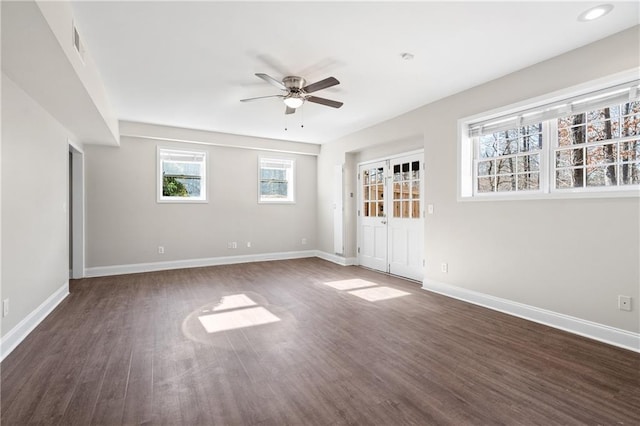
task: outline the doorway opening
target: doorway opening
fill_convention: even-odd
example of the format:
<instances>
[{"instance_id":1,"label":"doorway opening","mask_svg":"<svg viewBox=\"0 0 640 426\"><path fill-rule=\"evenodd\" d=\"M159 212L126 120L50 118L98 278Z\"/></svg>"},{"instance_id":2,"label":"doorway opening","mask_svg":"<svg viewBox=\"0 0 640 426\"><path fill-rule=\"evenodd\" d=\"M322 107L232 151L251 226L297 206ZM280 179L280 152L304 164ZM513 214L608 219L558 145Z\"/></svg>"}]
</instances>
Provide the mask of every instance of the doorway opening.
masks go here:
<instances>
[{"instance_id":1,"label":"doorway opening","mask_svg":"<svg viewBox=\"0 0 640 426\"><path fill-rule=\"evenodd\" d=\"M358 170L358 261L360 265L376 270L420 281L424 278L424 253L424 154L421 152L360 164Z\"/></svg>"}]
</instances>

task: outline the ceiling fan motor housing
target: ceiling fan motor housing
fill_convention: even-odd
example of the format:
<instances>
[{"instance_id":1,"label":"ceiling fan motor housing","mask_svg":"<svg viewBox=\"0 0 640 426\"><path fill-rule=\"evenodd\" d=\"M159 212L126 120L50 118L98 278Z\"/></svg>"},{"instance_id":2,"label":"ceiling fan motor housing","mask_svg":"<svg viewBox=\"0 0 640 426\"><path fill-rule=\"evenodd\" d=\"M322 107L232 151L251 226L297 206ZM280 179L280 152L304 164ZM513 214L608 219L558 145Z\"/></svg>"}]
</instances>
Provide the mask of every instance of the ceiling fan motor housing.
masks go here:
<instances>
[{"instance_id":1,"label":"ceiling fan motor housing","mask_svg":"<svg viewBox=\"0 0 640 426\"><path fill-rule=\"evenodd\" d=\"M300 92L302 88L306 86L306 81L304 78L297 76L287 76L283 78L282 82L287 89L292 92Z\"/></svg>"}]
</instances>

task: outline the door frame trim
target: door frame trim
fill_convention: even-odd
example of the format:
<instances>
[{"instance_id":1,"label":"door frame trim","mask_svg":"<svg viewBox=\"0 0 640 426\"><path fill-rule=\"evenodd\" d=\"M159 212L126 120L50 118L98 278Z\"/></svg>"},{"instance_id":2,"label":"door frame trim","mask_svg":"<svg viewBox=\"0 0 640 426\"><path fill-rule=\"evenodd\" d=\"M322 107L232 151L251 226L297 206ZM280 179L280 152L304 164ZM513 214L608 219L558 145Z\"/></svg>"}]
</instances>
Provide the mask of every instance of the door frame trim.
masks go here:
<instances>
[{"instance_id":1,"label":"door frame trim","mask_svg":"<svg viewBox=\"0 0 640 426\"><path fill-rule=\"evenodd\" d=\"M391 160L402 157L409 156L416 154L424 154L424 149L418 149L402 153L396 154L375 159L363 161L364 162L357 162L356 166L358 170L361 165L383 161Z\"/></svg>"},{"instance_id":2,"label":"door frame trim","mask_svg":"<svg viewBox=\"0 0 640 426\"><path fill-rule=\"evenodd\" d=\"M70 278L77 279L85 277L85 201L84 178L85 174L84 159L84 152L81 146L70 140L68 140L69 153L71 153L71 158L72 182L68 182L71 187L71 199L68 203L71 214L71 223L69 231L71 234L72 247L70 247L71 267Z\"/></svg>"}]
</instances>

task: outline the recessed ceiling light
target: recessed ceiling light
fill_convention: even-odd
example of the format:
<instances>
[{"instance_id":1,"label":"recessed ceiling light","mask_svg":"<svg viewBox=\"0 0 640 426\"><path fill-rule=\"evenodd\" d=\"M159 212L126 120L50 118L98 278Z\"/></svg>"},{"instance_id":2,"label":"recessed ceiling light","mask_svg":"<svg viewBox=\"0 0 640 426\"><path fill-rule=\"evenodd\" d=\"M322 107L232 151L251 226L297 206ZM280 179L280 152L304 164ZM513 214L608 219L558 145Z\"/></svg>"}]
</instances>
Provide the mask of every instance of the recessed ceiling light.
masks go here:
<instances>
[{"instance_id":1,"label":"recessed ceiling light","mask_svg":"<svg viewBox=\"0 0 640 426\"><path fill-rule=\"evenodd\" d=\"M583 12L578 18L578 20L583 22L592 21L602 17L607 14L613 9L613 5L609 4L604 4L589 9Z\"/></svg>"},{"instance_id":2,"label":"recessed ceiling light","mask_svg":"<svg viewBox=\"0 0 640 426\"><path fill-rule=\"evenodd\" d=\"M414 55L410 53L406 52L401 54L401 58L407 61L412 60L414 59Z\"/></svg>"}]
</instances>

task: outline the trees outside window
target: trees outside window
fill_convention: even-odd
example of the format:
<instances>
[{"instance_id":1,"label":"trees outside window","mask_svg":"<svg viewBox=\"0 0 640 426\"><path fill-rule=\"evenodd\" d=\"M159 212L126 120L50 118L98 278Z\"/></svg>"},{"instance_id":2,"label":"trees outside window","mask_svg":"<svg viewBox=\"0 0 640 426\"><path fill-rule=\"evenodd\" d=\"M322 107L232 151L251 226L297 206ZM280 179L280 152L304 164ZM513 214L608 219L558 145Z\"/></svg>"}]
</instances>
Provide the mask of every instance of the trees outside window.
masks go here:
<instances>
[{"instance_id":1,"label":"trees outside window","mask_svg":"<svg viewBox=\"0 0 640 426\"><path fill-rule=\"evenodd\" d=\"M200 202L206 201L206 153L199 151L188 151L158 148L158 201L163 202L191 202L195 201Z\"/></svg>"},{"instance_id":2,"label":"trees outside window","mask_svg":"<svg viewBox=\"0 0 640 426\"><path fill-rule=\"evenodd\" d=\"M497 198L517 197L521 194L534 197L546 194L564 194L589 193L595 196L600 193L618 194L622 196L639 194L640 180L640 80L636 80L563 99L555 96L553 102L538 101L534 106L501 115L494 113L485 118L460 120L460 197Z\"/></svg>"}]
</instances>

